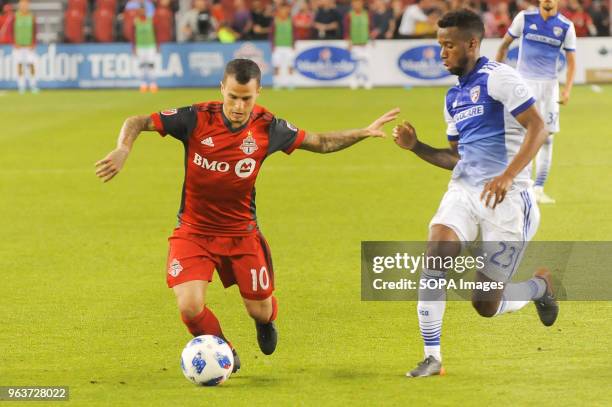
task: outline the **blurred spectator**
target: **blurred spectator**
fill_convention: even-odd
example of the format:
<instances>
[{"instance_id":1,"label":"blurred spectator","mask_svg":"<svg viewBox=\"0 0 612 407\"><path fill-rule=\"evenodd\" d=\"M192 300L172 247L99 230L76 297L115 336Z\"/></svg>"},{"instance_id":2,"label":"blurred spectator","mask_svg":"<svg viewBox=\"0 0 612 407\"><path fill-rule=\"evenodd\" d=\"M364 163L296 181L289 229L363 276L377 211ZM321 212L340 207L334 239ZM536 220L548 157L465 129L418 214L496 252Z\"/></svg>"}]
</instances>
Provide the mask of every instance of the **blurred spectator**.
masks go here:
<instances>
[{"instance_id":1,"label":"blurred spectator","mask_svg":"<svg viewBox=\"0 0 612 407\"><path fill-rule=\"evenodd\" d=\"M336 9L340 15L342 23L343 22L344 22L346 16L351 10L352 9L351 0L334 0ZM341 30L343 30L343 26L342 25Z\"/></svg>"},{"instance_id":2,"label":"blurred spectator","mask_svg":"<svg viewBox=\"0 0 612 407\"><path fill-rule=\"evenodd\" d=\"M5 4L0 12L0 44L13 44L13 32L14 14L12 8L10 4Z\"/></svg>"},{"instance_id":3,"label":"blurred spectator","mask_svg":"<svg viewBox=\"0 0 612 407\"><path fill-rule=\"evenodd\" d=\"M487 2L483 0L469 0L465 6L466 8L470 9L480 15L482 15L487 9Z\"/></svg>"},{"instance_id":4,"label":"blurred spectator","mask_svg":"<svg viewBox=\"0 0 612 407\"><path fill-rule=\"evenodd\" d=\"M399 28L401 24L401 21L403 17L404 10L404 6L402 0L391 0L391 8L393 15L393 19L395 27L393 33L393 38L398 39L402 37L399 33Z\"/></svg>"},{"instance_id":5,"label":"blurred spectator","mask_svg":"<svg viewBox=\"0 0 612 407\"><path fill-rule=\"evenodd\" d=\"M234 15L230 25L230 27L233 31L236 36L237 34L237 39L248 39L250 33L252 28L252 20L251 13L249 9L245 4L244 0L235 0L234 4L235 8Z\"/></svg>"},{"instance_id":6,"label":"blurred spectator","mask_svg":"<svg viewBox=\"0 0 612 407\"><path fill-rule=\"evenodd\" d=\"M393 12L387 5L384 0L374 0L372 4L371 23L371 37L374 39L391 39L395 30L395 24Z\"/></svg>"},{"instance_id":7,"label":"blurred spectator","mask_svg":"<svg viewBox=\"0 0 612 407\"><path fill-rule=\"evenodd\" d=\"M442 11L437 8L433 8L426 11L427 20L423 22L416 22L415 27L414 36L422 38L426 37L429 38L435 38L437 31L437 23L442 15Z\"/></svg>"},{"instance_id":8,"label":"blurred spectator","mask_svg":"<svg viewBox=\"0 0 612 407\"><path fill-rule=\"evenodd\" d=\"M291 8L289 4L285 3L277 4L277 10L270 34L270 38L272 43L272 63L275 69L274 78L274 87L279 88L283 87L292 88L294 87L293 77L294 49L295 32L291 16L290 17Z\"/></svg>"},{"instance_id":9,"label":"blurred spectator","mask_svg":"<svg viewBox=\"0 0 612 407\"><path fill-rule=\"evenodd\" d=\"M153 19L153 23L154 25L156 38L158 43L173 42L174 32L174 15L172 8L171 0L158 0L158 6L155 11Z\"/></svg>"},{"instance_id":10,"label":"blurred spectator","mask_svg":"<svg viewBox=\"0 0 612 407\"><path fill-rule=\"evenodd\" d=\"M370 17L368 13L365 9L363 0L352 0L351 8L345 17L344 24L345 39L348 40L352 58L356 63L355 71L350 78L350 85L351 89L357 89L360 85L367 89L371 89L372 85L371 79L370 64L371 54L369 45L370 39Z\"/></svg>"},{"instance_id":11,"label":"blurred spectator","mask_svg":"<svg viewBox=\"0 0 612 407\"><path fill-rule=\"evenodd\" d=\"M144 93L148 90L153 93L158 92L158 87L156 81L155 63L159 45L156 40L155 31L152 18L146 16L146 11L144 5L136 10L136 16L134 22L134 36L133 47L139 68L140 92Z\"/></svg>"},{"instance_id":12,"label":"blurred spectator","mask_svg":"<svg viewBox=\"0 0 612 407\"><path fill-rule=\"evenodd\" d=\"M208 0L194 0L194 8L185 13L181 18L179 23L180 29L180 35L179 42L192 41L210 41L216 39L217 33L218 23L212 15L209 5Z\"/></svg>"},{"instance_id":13,"label":"blurred spectator","mask_svg":"<svg viewBox=\"0 0 612 407\"><path fill-rule=\"evenodd\" d=\"M299 2L298 10L293 17L294 32L296 40L307 40L312 38L312 32L314 21L314 16L307 0L303 0Z\"/></svg>"},{"instance_id":14,"label":"blurred spectator","mask_svg":"<svg viewBox=\"0 0 612 407\"><path fill-rule=\"evenodd\" d=\"M238 38L239 40L240 35L234 31L227 21L221 21L219 29L217 33L219 41L222 43L234 43Z\"/></svg>"},{"instance_id":15,"label":"blurred spectator","mask_svg":"<svg viewBox=\"0 0 612 407\"><path fill-rule=\"evenodd\" d=\"M455 10L468 7L467 1L465 0L448 0L449 6L449 10Z\"/></svg>"},{"instance_id":16,"label":"blurred spectator","mask_svg":"<svg viewBox=\"0 0 612 407\"><path fill-rule=\"evenodd\" d=\"M484 13L483 18L485 29L485 37L503 37L506 33L511 23L510 16L508 10L508 5L504 0L496 4L490 6L490 10Z\"/></svg>"},{"instance_id":17,"label":"blurred spectator","mask_svg":"<svg viewBox=\"0 0 612 407\"><path fill-rule=\"evenodd\" d=\"M592 19L593 23L596 28L597 36L606 36L610 35L610 14L609 10L606 6L602 4L601 0L594 0L588 9L588 12Z\"/></svg>"},{"instance_id":18,"label":"blurred spectator","mask_svg":"<svg viewBox=\"0 0 612 407\"><path fill-rule=\"evenodd\" d=\"M214 0L212 6L210 7L212 16L218 23L226 20L226 13L221 0Z\"/></svg>"},{"instance_id":19,"label":"blurred spectator","mask_svg":"<svg viewBox=\"0 0 612 407\"><path fill-rule=\"evenodd\" d=\"M272 21L272 15L271 11L272 7L269 5L264 7L264 6L261 0L253 0L251 4L251 16L252 22L251 39L258 40L267 40L271 31Z\"/></svg>"},{"instance_id":20,"label":"blurred spectator","mask_svg":"<svg viewBox=\"0 0 612 407\"><path fill-rule=\"evenodd\" d=\"M342 27L341 29L342 21L341 16L336 7L334 0L320 0L319 6L315 14L314 23L314 27L316 31L315 37L318 39L342 39Z\"/></svg>"},{"instance_id":21,"label":"blurred spectator","mask_svg":"<svg viewBox=\"0 0 612 407\"><path fill-rule=\"evenodd\" d=\"M148 18L152 18L154 14L155 10L155 6L152 0L129 0L125 6L125 11L139 9L144 6L146 17Z\"/></svg>"},{"instance_id":22,"label":"blurred spectator","mask_svg":"<svg viewBox=\"0 0 612 407\"><path fill-rule=\"evenodd\" d=\"M536 5L531 3L530 0L518 0L514 1L510 1L508 9L510 16L516 16L520 11L531 10L535 10L539 8ZM563 7L560 0L558 4L558 9L562 9Z\"/></svg>"},{"instance_id":23,"label":"blurred spectator","mask_svg":"<svg viewBox=\"0 0 612 407\"><path fill-rule=\"evenodd\" d=\"M409 37L415 35L416 25L417 22L427 22L427 16L425 13L425 9L429 7L430 0L417 0L417 3L411 5L406 8L402 16L401 22L398 30L400 35L404 37Z\"/></svg>"},{"instance_id":24,"label":"blurred spectator","mask_svg":"<svg viewBox=\"0 0 612 407\"><path fill-rule=\"evenodd\" d=\"M597 35L597 30L590 16L582 7L577 0L570 0L568 3L567 8L561 11L563 15L564 15L573 22L575 29L577 37L585 37L591 35Z\"/></svg>"}]
</instances>

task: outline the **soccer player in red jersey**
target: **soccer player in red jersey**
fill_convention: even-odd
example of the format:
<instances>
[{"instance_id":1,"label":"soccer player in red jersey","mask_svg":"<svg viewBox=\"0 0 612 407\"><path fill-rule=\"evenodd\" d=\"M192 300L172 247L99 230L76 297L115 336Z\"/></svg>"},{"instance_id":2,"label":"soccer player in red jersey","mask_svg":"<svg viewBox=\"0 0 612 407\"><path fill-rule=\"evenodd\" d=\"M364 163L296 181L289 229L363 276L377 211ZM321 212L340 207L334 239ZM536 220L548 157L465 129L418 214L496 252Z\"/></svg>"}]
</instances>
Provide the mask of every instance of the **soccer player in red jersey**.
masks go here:
<instances>
[{"instance_id":1,"label":"soccer player in red jersey","mask_svg":"<svg viewBox=\"0 0 612 407\"><path fill-rule=\"evenodd\" d=\"M367 138L385 136L381 126L397 117L399 109L391 110L363 129L339 131L319 134L308 133L275 116L255 103L260 91L261 71L255 62L245 59L234 59L227 64L221 86L223 102L208 102L126 119L120 132L116 148L96 164L96 175L106 182L110 180L121 170L136 139L142 131L156 131L163 136L170 135L183 143L185 150L185 177L180 209L178 214L179 224L169 239L170 248L167 263L167 285L174 290L182 319L192 335L212 334L225 339L218 320L205 304L206 292L215 268L225 288L237 283L248 314L255 320L258 343L262 352L267 355L275 351L277 340L277 334L274 324L277 314L277 301L273 295L274 279L270 250L257 225L255 210L255 181L264 159L274 152L282 151L289 155L297 148L320 153L336 152ZM235 350L235 371L241 366Z\"/></svg>"}]
</instances>

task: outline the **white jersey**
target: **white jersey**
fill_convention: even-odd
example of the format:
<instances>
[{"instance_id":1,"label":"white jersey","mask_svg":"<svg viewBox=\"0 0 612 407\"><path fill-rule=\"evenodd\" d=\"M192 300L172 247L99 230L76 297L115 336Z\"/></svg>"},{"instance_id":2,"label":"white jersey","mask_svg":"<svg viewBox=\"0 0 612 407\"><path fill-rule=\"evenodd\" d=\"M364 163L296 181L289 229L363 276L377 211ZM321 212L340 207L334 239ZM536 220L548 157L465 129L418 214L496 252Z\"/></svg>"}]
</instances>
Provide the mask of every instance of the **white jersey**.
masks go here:
<instances>
[{"instance_id":1,"label":"white jersey","mask_svg":"<svg viewBox=\"0 0 612 407\"><path fill-rule=\"evenodd\" d=\"M449 89L446 96L444 113L447 123L447 136L450 141L457 141L460 159L453 171L453 179L474 187L481 187L488 181L502 173L519 150L524 138L525 130L515 118L535 103L531 91L517 72L507 65L491 61L481 56L471 72L459 78L458 84ZM529 168L527 167L514 178L514 188L524 189L531 186Z\"/></svg>"},{"instance_id":2,"label":"white jersey","mask_svg":"<svg viewBox=\"0 0 612 407\"><path fill-rule=\"evenodd\" d=\"M538 10L531 11L521 11L514 19L508 30L508 34L515 39L520 38L519 51L517 69L524 78L535 80L557 80L557 66L561 47L566 51L572 52L576 50L576 35L573 23L568 19L559 13L544 20Z\"/></svg>"}]
</instances>

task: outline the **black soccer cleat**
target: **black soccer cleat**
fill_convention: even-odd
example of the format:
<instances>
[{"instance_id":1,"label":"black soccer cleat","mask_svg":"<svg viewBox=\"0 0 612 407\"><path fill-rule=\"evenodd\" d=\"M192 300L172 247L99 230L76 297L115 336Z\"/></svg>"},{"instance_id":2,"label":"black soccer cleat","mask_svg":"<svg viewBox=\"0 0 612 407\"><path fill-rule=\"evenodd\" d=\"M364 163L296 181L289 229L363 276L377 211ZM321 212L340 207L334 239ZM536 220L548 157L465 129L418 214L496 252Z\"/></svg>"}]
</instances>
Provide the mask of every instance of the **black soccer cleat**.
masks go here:
<instances>
[{"instance_id":1,"label":"black soccer cleat","mask_svg":"<svg viewBox=\"0 0 612 407\"><path fill-rule=\"evenodd\" d=\"M274 322L269 322L264 324L256 322L257 338L260 349L264 355L271 355L275 350L277 345L278 335L275 327Z\"/></svg>"},{"instance_id":2,"label":"black soccer cleat","mask_svg":"<svg viewBox=\"0 0 612 407\"><path fill-rule=\"evenodd\" d=\"M232 372L232 373L236 373L241 367L241 362L239 357L235 349L232 349L232 350L234 361Z\"/></svg>"},{"instance_id":3,"label":"black soccer cleat","mask_svg":"<svg viewBox=\"0 0 612 407\"><path fill-rule=\"evenodd\" d=\"M416 368L405 374L407 375L405 376L414 378L419 377L425 377L437 375L441 376L445 375L445 371L440 361L436 359L432 354L418 364Z\"/></svg>"},{"instance_id":4,"label":"black soccer cleat","mask_svg":"<svg viewBox=\"0 0 612 407\"><path fill-rule=\"evenodd\" d=\"M534 273L534 277L544 280L546 284L546 291L542 297L534 301L541 322L546 326L552 326L556 321L559 311L559 306L552 290L552 276L549 270L545 268L540 268Z\"/></svg>"}]
</instances>

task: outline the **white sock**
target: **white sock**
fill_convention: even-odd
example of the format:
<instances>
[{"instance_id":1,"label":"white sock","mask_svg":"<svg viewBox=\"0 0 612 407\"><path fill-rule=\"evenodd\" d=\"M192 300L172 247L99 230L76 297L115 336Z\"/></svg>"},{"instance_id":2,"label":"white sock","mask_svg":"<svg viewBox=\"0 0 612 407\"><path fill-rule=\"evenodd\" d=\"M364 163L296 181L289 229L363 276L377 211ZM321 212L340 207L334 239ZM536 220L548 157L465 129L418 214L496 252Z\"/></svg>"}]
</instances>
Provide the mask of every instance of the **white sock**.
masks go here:
<instances>
[{"instance_id":1,"label":"white sock","mask_svg":"<svg viewBox=\"0 0 612 407\"><path fill-rule=\"evenodd\" d=\"M288 87L288 81L287 70L286 66L282 65L279 69L279 86L282 87Z\"/></svg>"},{"instance_id":2,"label":"white sock","mask_svg":"<svg viewBox=\"0 0 612 407\"><path fill-rule=\"evenodd\" d=\"M295 87L294 80L294 73L289 70L288 69L287 76L287 84L288 88L292 89Z\"/></svg>"},{"instance_id":3,"label":"white sock","mask_svg":"<svg viewBox=\"0 0 612 407\"><path fill-rule=\"evenodd\" d=\"M518 283L510 283L506 284L501 302L495 315L499 315L519 310L529 303L529 302L540 298L546 293L546 283L543 279L534 277L532 279Z\"/></svg>"},{"instance_id":4,"label":"white sock","mask_svg":"<svg viewBox=\"0 0 612 407\"><path fill-rule=\"evenodd\" d=\"M29 74L28 73L27 79L28 77L29 85L30 89L33 90L37 89L37 80L35 75Z\"/></svg>"},{"instance_id":5,"label":"white sock","mask_svg":"<svg viewBox=\"0 0 612 407\"><path fill-rule=\"evenodd\" d=\"M446 302L446 288L424 288L419 290L419 300L417 306L417 311L420 329L424 344L424 350L425 358L433 356L440 361L442 360L440 342L443 318ZM420 280L445 280L445 273L440 271L424 269L421 274Z\"/></svg>"},{"instance_id":6,"label":"white sock","mask_svg":"<svg viewBox=\"0 0 612 407\"><path fill-rule=\"evenodd\" d=\"M19 75L17 79L18 90L21 92L24 92L25 90L26 84L26 80L25 75Z\"/></svg>"},{"instance_id":7,"label":"white sock","mask_svg":"<svg viewBox=\"0 0 612 407\"><path fill-rule=\"evenodd\" d=\"M536 164L536 174L535 187L543 187L546 181L551 168L552 163L553 143L553 139L554 135L550 134L546 139L544 143L541 147L537 154L535 162Z\"/></svg>"}]
</instances>

